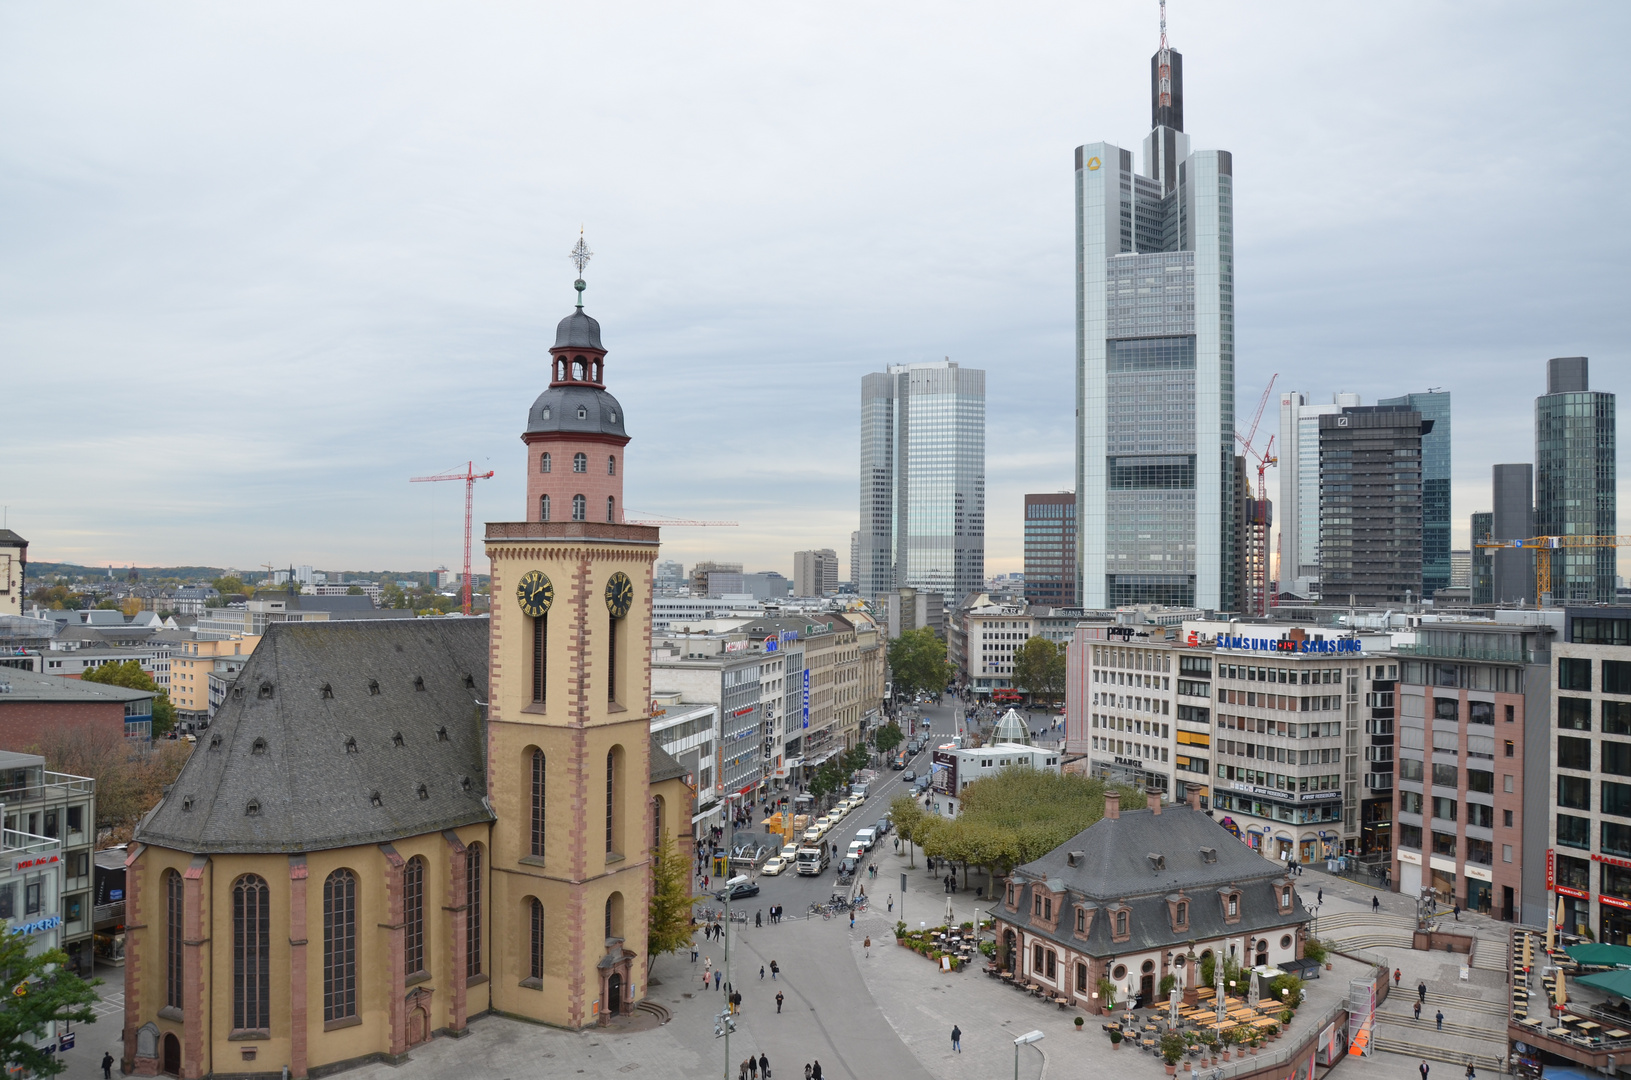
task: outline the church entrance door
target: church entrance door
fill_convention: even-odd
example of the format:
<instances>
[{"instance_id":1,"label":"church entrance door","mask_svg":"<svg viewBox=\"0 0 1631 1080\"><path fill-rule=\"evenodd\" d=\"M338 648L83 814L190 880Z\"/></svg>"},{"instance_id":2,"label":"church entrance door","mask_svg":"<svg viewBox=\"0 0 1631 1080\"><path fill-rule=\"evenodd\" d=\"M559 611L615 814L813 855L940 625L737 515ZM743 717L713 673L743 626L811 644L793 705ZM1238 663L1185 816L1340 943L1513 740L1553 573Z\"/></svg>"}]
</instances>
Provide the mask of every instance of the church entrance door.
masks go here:
<instances>
[{"instance_id":1,"label":"church entrance door","mask_svg":"<svg viewBox=\"0 0 1631 1080\"><path fill-rule=\"evenodd\" d=\"M179 1076L181 1071L181 1045L175 1033L168 1033L164 1036L163 1047L162 1072L167 1075Z\"/></svg>"},{"instance_id":2,"label":"church entrance door","mask_svg":"<svg viewBox=\"0 0 1631 1080\"><path fill-rule=\"evenodd\" d=\"M612 973L608 980L607 1002L609 1014L614 1017L621 1015L622 1011L622 976L618 973Z\"/></svg>"},{"instance_id":3,"label":"church entrance door","mask_svg":"<svg viewBox=\"0 0 1631 1080\"><path fill-rule=\"evenodd\" d=\"M428 1015L423 1007L415 1007L410 1012L407 1025L407 1042L409 1046L417 1045L425 1041L428 1036Z\"/></svg>"}]
</instances>

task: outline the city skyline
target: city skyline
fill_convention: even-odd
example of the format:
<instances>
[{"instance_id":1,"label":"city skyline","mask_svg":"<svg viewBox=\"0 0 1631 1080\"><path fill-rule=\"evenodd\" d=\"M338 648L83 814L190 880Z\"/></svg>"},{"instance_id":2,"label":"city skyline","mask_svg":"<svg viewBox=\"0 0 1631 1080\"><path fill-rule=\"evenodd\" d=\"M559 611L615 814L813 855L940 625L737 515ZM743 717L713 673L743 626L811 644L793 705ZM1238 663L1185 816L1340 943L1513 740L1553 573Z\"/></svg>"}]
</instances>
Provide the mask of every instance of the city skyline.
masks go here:
<instances>
[{"instance_id":1,"label":"city skyline","mask_svg":"<svg viewBox=\"0 0 1631 1080\"><path fill-rule=\"evenodd\" d=\"M1072 487L1070 151L1088 139L1138 139L1157 24L1153 5L994 19L955 14L926 26L916 9L877 13L867 43L857 44L842 13L650 14L640 27L593 11L417 17L383 8L316 14L318 9L101 16L96 33L51 10L7 12L4 30L16 53L0 76L10 137L0 151L7 221L0 344L14 406L0 442L10 462L0 500L37 561L130 564L456 566L461 528L458 485L407 486L407 479L467 460L499 471L475 493L478 519L504 520L522 496L508 403L540 382L553 318L571 298L566 252L582 223L596 251L588 309L618 329L607 342L636 429L630 513L742 521L741 529L665 529L665 553L783 569L791 550L842 546L855 524L853 378L891 364L950 359L988 372L986 573L1021 570L1024 493ZM1274 372L1318 402L1346 389L1371 399L1442 386L1456 395L1452 547L1466 547L1468 514L1486 508L1490 466L1525 456L1545 358L1585 354L1597 362L1592 386L1613 394L1625 369L1626 213L1592 198L1589 178L1618 159L1580 112L1573 40L1625 27L1626 13L1539 13L1508 4L1471 21L1450 6L1224 12L1174 5L1170 37L1185 58L1186 126L1238 162L1236 419ZM1619 101L1629 78L1612 65L1594 75L1594 94ZM563 138L588 151L592 181L552 152ZM723 399L733 415L699 442L694 421ZM1291 141L1280 118L1291 86L1307 123ZM594 57L594 79L559 79L577 54Z\"/></svg>"}]
</instances>

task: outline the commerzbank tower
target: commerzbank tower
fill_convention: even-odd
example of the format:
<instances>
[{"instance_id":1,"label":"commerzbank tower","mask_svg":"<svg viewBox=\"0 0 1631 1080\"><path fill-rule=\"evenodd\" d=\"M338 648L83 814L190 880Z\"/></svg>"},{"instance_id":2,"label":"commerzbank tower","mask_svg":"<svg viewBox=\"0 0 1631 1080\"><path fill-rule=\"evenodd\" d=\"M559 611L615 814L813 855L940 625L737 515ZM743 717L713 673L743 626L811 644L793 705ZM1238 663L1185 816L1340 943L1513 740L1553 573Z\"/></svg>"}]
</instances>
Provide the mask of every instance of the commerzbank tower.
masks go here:
<instances>
[{"instance_id":1,"label":"commerzbank tower","mask_svg":"<svg viewBox=\"0 0 1631 1080\"><path fill-rule=\"evenodd\" d=\"M1149 602L1237 612L1238 498L1244 497L1234 458L1233 205L1231 153L1221 150L1194 150L1183 126L1183 56L1168 46L1163 5L1160 48L1151 59L1152 128L1144 140L1137 170L1133 151L1105 141L1084 144L1075 150L1077 293L1077 478L1080 591L1082 605L1092 609Z\"/></svg>"}]
</instances>

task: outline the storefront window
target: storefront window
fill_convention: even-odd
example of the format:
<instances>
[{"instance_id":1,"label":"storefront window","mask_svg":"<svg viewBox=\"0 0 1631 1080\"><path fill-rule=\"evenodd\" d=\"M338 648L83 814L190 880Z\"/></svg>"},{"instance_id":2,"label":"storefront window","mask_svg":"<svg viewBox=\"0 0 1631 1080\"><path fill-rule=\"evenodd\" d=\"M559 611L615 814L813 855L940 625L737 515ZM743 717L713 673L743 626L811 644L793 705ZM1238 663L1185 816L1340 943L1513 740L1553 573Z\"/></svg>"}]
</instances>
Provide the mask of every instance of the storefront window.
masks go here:
<instances>
[{"instance_id":1,"label":"storefront window","mask_svg":"<svg viewBox=\"0 0 1631 1080\"><path fill-rule=\"evenodd\" d=\"M1404 823L1400 823L1398 827L1399 831L1399 843L1401 847L1417 850L1422 848L1422 831L1420 826Z\"/></svg>"},{"instance_id":2,"label":"storefront window","mask_svg":"<svg viewBox=\"0 0 1631 1080\"><path fill-rule=\"evenodd\" d=\"M1556 880L1557 884L1585 892L1590 890L1590 863L1586 860L1557 854L1554 858Z\"/></svg>"}]
</instances>

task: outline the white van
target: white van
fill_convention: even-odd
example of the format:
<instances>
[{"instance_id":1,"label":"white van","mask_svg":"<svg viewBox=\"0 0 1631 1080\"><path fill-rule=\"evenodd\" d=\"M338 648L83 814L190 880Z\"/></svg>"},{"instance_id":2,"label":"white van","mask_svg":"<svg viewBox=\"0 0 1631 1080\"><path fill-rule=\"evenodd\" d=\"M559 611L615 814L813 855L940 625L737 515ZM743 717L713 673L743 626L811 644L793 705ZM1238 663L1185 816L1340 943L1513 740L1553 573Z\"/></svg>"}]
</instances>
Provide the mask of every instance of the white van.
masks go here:
<instances>
[{"instance_id":1,"label":"white van","mask_svg":"<svg viewBox=\"0 0 1631 1080\"><path fill-rule=\"evenodd\" d=\"M869 827L858 830L853 839L864 846L864 850L871 850L875 843L876 839L876 829Z\"/></svg>"}]
</instances>

